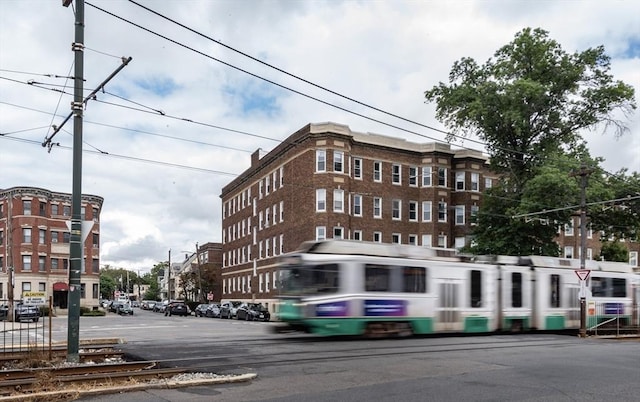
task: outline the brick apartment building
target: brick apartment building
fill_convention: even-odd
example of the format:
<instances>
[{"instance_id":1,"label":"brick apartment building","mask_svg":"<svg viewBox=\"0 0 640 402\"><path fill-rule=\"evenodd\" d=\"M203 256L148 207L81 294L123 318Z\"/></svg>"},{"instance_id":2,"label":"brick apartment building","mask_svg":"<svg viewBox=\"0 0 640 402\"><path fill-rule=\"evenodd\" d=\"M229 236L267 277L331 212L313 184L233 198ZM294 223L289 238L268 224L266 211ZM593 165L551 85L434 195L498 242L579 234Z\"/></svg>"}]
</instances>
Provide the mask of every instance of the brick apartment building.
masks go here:
<instances>
[{"instance_id":1,"label":"brick apartment building","mask_svg":"<svg viewBox=\"0 0 640 402\"><path fill-rule=\"evenodd\" d=\"M276 265L278 255L295 250L304 241L328 238L338 238L439 247L462 247L469 242L473 216L481 204L483 190L491 185L497 176L489 171L486 156L478 152L467 150L453 150L449 145L440 143L415 143L391 137L353 132L347 126L331 123L306 125L262 158L257 152L252 155L251 167L222 189L222 299L270 302L277 292Z\"/></svg>"},{"instance_id":2,"label":"brick apartment building","mask_svg":"<svg viewBox=\"0 0 640 402\"><path fill-rule=\"evenodd\" d=\"M13 298L19 300L23 292L45 292L47 297L52 296L54 305L59 308L67 308L70 231L66 222L71 219L71 195L32 187L12 187L0 191L0 299L6 299L9 295L10 274L13 274ZM97 306L99 297L99 258L100 214L104 199L94 195L83 195L81 209L83 220L93 221L93 226L84 243L81 279L81 306Z\"/></svg>"}]
</instances>

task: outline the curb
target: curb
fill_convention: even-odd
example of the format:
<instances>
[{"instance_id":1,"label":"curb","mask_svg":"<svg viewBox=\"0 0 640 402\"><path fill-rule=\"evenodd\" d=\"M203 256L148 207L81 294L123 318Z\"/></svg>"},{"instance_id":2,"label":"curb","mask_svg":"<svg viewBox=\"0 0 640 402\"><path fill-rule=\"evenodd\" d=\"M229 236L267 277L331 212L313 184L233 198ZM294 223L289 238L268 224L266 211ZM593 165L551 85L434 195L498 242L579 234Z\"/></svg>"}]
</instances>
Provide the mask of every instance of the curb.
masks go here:
<instances>
[{"instance_id":1,"label":"curb","mask_svg":"<svg viewBox=\"0 0 640 402\"><path fill-rule=\"evenodd\" d=\"M221 384L247 382L257 377L255 373L244 374L231 376L220 378L204 379L200 379L185 381L159 381L148 383L141 383L124 387L120 386L114 386L83 390L75 388L65 390L46 392L0 397L0 402L18 402L22 401L27 402L50 401L59 398L72 396L76 398L87 396L93 396L111 394L119 394L150 389L173 389L196 386Z\"/></svg>"}]
</instances>

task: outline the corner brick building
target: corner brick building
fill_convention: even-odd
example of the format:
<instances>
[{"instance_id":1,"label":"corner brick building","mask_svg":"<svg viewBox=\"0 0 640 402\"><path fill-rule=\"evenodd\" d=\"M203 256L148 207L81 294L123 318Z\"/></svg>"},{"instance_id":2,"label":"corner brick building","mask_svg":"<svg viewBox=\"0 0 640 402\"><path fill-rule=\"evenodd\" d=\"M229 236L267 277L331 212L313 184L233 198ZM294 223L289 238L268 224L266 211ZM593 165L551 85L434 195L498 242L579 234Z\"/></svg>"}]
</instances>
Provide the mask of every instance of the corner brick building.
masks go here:
<instances>
[{"instance_id":1,"label":"corner brick building","mask_svg":"<svg viewBox=\"0 0 640 402\"><path fill-rule=\"evenodd\" d=\"M70 252L70 232L66 222L71 219L71 194L61 193L33 187L14 187L0 190L0 299L5 299L9 297L10 276L13 276L13 298L18 301L24 292L44 292L47 297L52 296L54 307L67 309L69 256ZM93 195L82 195L81 215L84 221L92 221L93 225L83 244L83 262L81 276L81 306L97 306L99 298L100 214L104 198Z\"/></svg>"},{"instance_id":2,"label":"corner brick building","mask_svg":"<svg viewBox=\"0 0 640 402\"><path fill-rule=\"evenodd\" d=\"M352 132L348 126L331 123L306 125L263 157L257 152L252 155L251 167L222 189L222 242L221 295L223 300L257 301L270 304L277 293L276 268L277 256L294 250L304 241L335 238L453 248L463 246L469 242L473 216L481 204L483 190L492 184L497 176L489 171L487 157L479 152L467 150L453 150L449 145L440 143L416 143L381 135Z\"/></svg>"}]
</instances>

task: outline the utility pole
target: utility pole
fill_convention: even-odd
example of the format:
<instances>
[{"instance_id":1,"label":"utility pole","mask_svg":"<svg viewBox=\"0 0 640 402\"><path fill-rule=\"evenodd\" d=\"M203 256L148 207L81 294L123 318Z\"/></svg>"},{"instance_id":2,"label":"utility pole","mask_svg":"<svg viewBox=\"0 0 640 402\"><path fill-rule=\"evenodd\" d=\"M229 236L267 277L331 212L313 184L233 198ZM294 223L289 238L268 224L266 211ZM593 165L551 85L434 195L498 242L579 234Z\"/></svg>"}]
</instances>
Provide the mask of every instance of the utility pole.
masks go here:
<instances>
[{"instance_id":1,"label":"utility pole","mask_svg":"<svg viewBox=\"0 0 640 402\"><path fill-rule=\"evenodd\" d=\"M572 177L580 176L581 199L580 206L580 269L585 271L586 259L586 218L587 214L586 193L586 188L588 185L588 176L594 172L594 169L588 168L583 164L579 171L574 171L569 175ZM586 337L586 295L583 293L580 294L580 324L579 337Z\"/></svg>"},{"instance_id":2,"label":"utility pole","mask_svg":"<svg viewBox=\"0 0 640 402\"><path fill-rule=\"evenodd\" d=\"M171 301L171 249L169 249L168 255L168 259L167 278L167 300Z\"/></svg>"},{"instance_id":3,"label":"utility pole","mask_svg":"<svg viewBox=\"0 0 640 402\"><path fill-rule=\"evenodd\" d=\"M200 302L200 303L204 303L204 296L202 286L201 272L200 269L201 269L198 244L197 241L195 245L196 247L196 257L197 267L198 289L198 298Z\"/></svg>"},{"instance_id":4,"label":"utility pole","mask_svg":"<svg viewBox=\"0 0 640 402\"><path fill-rule=\"evenodd\" d=\"M45 140L42 145L47 146L51 149L53 137L73 114L74 119L73 138L72 214L70 232L70 267L69 272L67 358L67 362L79 363L79 324L81 293L81 274L83 263L83 244L81 207L82 197L82 174L83 112L84 104L96 93L105 86L108 81L130 62L131 58L123 59L123 64L117 69L85 99L83 99L84 63L83 53L84 49L84 0L75 0L75 36L72 48L74 55L74 100L71 105L72 112L60 126L55 128L54 133ZM74 1L70 0L62 0L62 6L67 7Z\"/></svg>"}]
</instances>

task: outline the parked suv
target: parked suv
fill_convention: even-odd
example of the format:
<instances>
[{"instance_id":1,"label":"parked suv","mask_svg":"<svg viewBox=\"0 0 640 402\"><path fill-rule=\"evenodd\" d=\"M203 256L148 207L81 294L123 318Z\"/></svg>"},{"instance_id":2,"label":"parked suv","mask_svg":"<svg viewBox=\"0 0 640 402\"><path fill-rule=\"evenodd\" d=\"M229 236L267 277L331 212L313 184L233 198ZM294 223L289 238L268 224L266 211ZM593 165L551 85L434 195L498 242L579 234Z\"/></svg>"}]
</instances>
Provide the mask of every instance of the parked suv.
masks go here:
<instances>
[{"instance_id":1,"label":"parked suv","mask_svg":"<svg viewBox=\"0 0 640 402\"><path fill-rule=\"evenodd\" d=\"M40 311L37 306L29 305L25 305L21 303L16 303L14 306L14 320L17 322L25 320L33 321L34 322L38 322L40 315ZM0 308L0 320L6 320L8 315L9 308L8 305L2 305Z\"/></svg>"}]
</instances>

